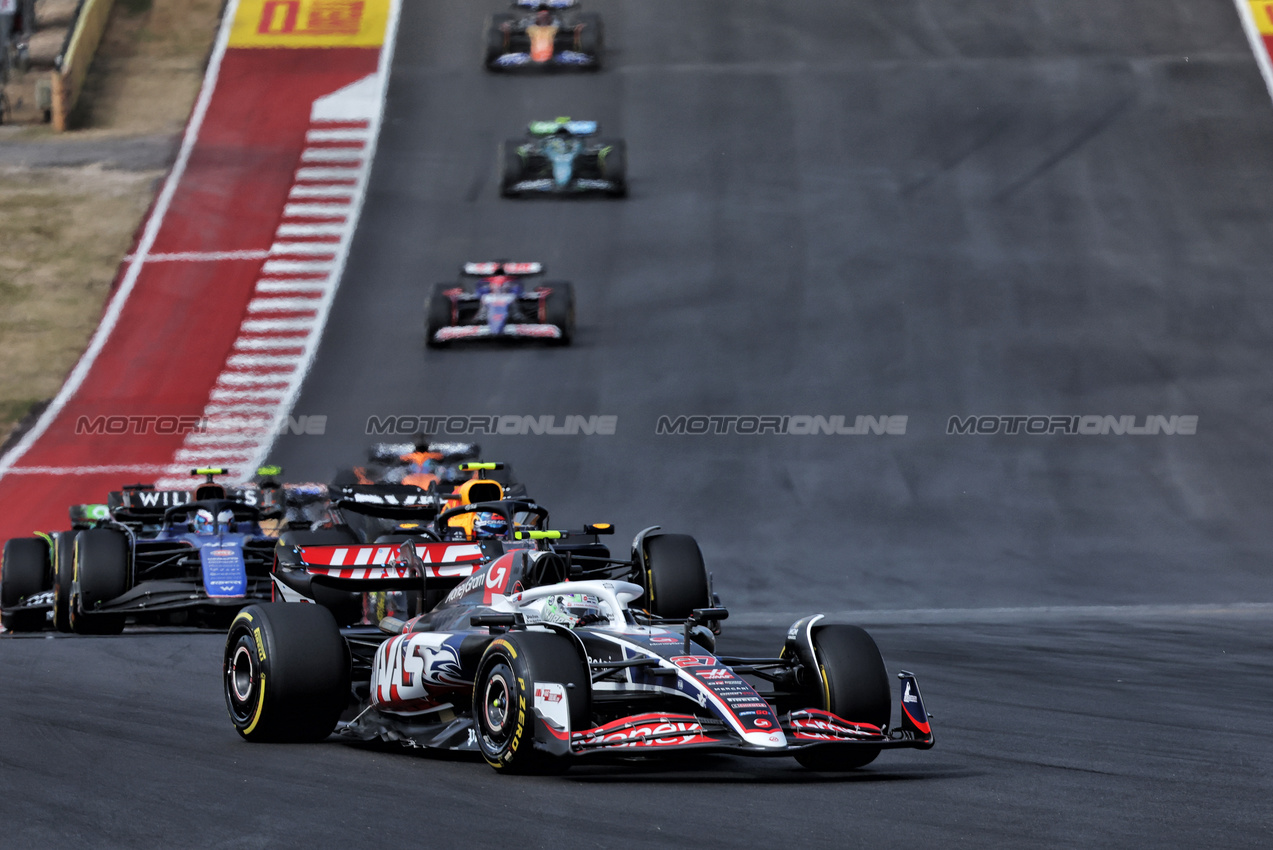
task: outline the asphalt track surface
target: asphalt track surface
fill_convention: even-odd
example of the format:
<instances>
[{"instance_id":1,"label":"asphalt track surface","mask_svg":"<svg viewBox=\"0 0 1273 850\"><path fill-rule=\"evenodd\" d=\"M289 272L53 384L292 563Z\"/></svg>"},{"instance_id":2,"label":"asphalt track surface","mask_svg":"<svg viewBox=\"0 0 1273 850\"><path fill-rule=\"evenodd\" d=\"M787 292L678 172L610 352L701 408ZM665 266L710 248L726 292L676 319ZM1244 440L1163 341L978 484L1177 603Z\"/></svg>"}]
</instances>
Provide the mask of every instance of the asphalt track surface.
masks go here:
<instances>
[{"instance_id":1,"label":"asphalt track surface","mask_svg":"<svg viewBox=\"0 0 1273 850\"><path fill-rule=\"evenodd\" d=\"M841 778L805 773L791 761L724 758L670 768L586 768L552 780L504 780L479 764L344 747L252 747L237 740L225 716L217 676L220 636L152 634L113 639L14 640L4 643L0 806L15 847L81 836L104 846L346 846L354 842L545 846L1269 846L1272 755L1263 724L1270 694L1271 527L1268 517L1271 209L1273 112L1231 3L1143 2L656 2L592 4L607 20L611 65L598 76L489 77L475 63L484 8L454 1L405 7L383 134L363 218L323 346L295 413L328 415L326 436L284 438L275 454L292 478L326 478L365 450L370 414L611 414L620 417L616 436L481 438L489 457L509 460L562 524L612 519L624 539L650 523L697 535L729 607L761 621L789 612L866 610L890 668L916 671L935 717L936 749L886 754L868 769ZM573 348L424 350L422 298L464 259L539 259L578 287L581 330ZM624 202L510 202L496 197L495 145L530 119L564 114L595 119L628 142L633 196ZM950 415L1197 414L1197 436L946 436ZM908 415L905 436L655 436L657 415ZM722 650L772 653L781 628L727 630ZM1160 606L1085 612L1064 606Z\"/></svg>"},{"instance_id":2,"label":"asphalt track surface","mask_svg":"<svg viewBox=\"0 0 1273 850\"><path fill-rule=\"evenodd\" d=\"M886 626L872 629L891 664L921 671L925 699L936 713L934 750L886 752L868 769L840 775L807 772L791 759L710 758L691 763L642 763L574 768L562 778L502 778L481 762L361 748L333 741L315 745L251 745L240 740L228 722L217 674L221 634L131 633L119 638L8 639L0 656L0 727L7 731L0 757L0 797L6 849L60 846L198 848L395 846L572 848L669 847L1266 847L1273 836L1268 817L1269 774L1273 767L1265 723L1273 665L1266 617L1204 618L1184 623L1153 620ZM773 653L783 630L734 629L722 637L722 651Z\"/></svg>"}]
</instances>

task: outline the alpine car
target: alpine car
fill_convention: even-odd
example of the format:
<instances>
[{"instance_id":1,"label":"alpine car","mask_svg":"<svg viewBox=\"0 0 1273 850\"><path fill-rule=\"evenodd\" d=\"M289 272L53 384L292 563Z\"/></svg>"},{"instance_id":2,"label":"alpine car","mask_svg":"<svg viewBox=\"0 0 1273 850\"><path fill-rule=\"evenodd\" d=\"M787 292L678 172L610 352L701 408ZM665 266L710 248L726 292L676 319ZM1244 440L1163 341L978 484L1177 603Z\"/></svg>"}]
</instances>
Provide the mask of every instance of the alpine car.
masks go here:
<instances>
[{"instance_id":1,"label":"alpine car","mask_svg":"<svg viewBox=\"0 0 1273 850\"><path fill-rule=\"evenodd\" d=\"M434 287L428 303L425 340L430 347L441 347L457 341L538 339L561 345L569 345L575 332L575 298L572 284L564 281L532 281L526 280L543 274L543 265L537 262L472 262L464 264L458 284L439 283Z\"/></svg>"},{"instance_id":2,"label":"alpine car","mask_svg":"<svg viewBox=\"0 0 1273 850\"><path fill-rule=\"evenodd\" d=\"M598 122L573 120L567 116L550 121L531 121L525 138L505 141L500 150L502 171L501 194L505 197L522 197L535 194L563 196L593 194L622 197L627 195L626 144L621 140L601 140L593 138L598 131Z\"/></svg>"},{"instance_id":3,"label":"alpine car","mask_svg":"<svg viewBox=\"0 0 1273 850\"><path fill-rule=\"evenodd\" d=\"M87 634L119 634L129 618L142 622L223 626L240 608L252 601L271 599L268 574L276 541L260 529L261 509L234 499L213 477L225 473L224 468L193 470L194 474L207 477L193 492L182 490L156 490L148 485L132 485L110 494L105 505L82 505L71 508L72 530L6 542L0 591L5 627L16 632L40 629L50 620L58 630Z\"/></svg>"},{"instance_id":4,"label":"alpine car","mask_svg":"<svg viewBox=\"0 0 1273 850\"><path fill-rule=\"evenodd\" d=\"M487 23L484 64L490 71L503 71L532 68L572 68L594 70L600 68L604 37L601 20L597 14L578 11L578 0L515 0L512 13L494 14Z\"/></svg>"},{"instance_id":5,"label":"alpine car","mask_svg":"<svg viewBox=\"0 0 1273 850\"><path fill-rule=\"evenodd\" d=\"M433 610L410 619L386 618L374 626L340 629L328 608L318 604L279 603L249 606L239 613L228 632L223 659L224 695L234 728L248 741L322 741L335 731L345 740L398 742L409 747L480 754L498 772L555 774L583 760L657 755L690 750L756 756L793 756L807 768L839 771L868 765L884 748L930 748L935 740L915 676L902 671L899 723L892 723L892 687L877 646L864 630L811 616L792 624L780 653L767 659L717 655L713 635L703 624L728 617L723 607L692 608L684 617L660 615L662 594L676 599L680 582L699 583L702 560L663 556L652 543L664 537L647 530L634 542L633 561L662 580L662 590L604 575L620 563L583 567L548 547L565 533L543 530L523 533L535 544L464 565L437 544L404 544L382 562L361 557L358 567L322 570L293 560L288 586L337 581L345 587L424 585L458 567L470 571ZM500 550L481 543L488 555Z\"/></svg>"}]
</instances>

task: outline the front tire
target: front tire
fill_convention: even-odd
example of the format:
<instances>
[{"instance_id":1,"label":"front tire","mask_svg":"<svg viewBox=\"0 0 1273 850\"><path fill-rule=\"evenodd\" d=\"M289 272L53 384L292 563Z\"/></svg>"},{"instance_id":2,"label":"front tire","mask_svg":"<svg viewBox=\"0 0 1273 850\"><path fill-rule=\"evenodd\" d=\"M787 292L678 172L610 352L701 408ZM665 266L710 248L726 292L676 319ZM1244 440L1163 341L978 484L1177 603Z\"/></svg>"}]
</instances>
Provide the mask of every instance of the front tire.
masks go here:
<instances>
[{"instance_id":1,"label":"front tire","mask_svg":"<svg viewBox=\"0 0 1273 850\"><path fill-rule=\"evenodd\" d=\"M615 186L608 194L613 197L625 197L627 193L626 166L626 142L622 140L616 140L609 143L608 148L604 156L600 158L599 164L602 177L613 182Z\"/></svg>"},{"instance_id":2,"label":"front tire","mask_svg":"<svg viewBox=\"0 0 1273 850\"><path fill-rule=\"evenodd\" d=\"M535 747L534 690L536 683L558 683L566 689L572 733L591 726L591 679L587 666L570 638L560 634L523 631L500 636L487 647L479 664L473 692L473 712L479 747L486 761L499 772L514 774L554 774L564 772L569 766L569 756L556 756Z\"/></svg>"},{"instance_id":3,"label":"front tire","mask_svg":"<svg viewBox=\"0 0 1273 850\"><path fill-rule=\"evenodd\" d=\"M447 343L435 341L435 336L438 331L453 324L455 319L452 299L446 294L447 284L436 284L433 288L427 307L426 334L426 344L430 347L438 348L445 347Z\"/></svg>"},{"instance_id":4,"label":"front tire","mask_svg":"<svg viewBox=\"0 0 1273 850\"><path fill-rule=\"evenodd\" d=\"M544 317L546 323L558 326L562 332L562 337L555 342L560 345L569 345L573 339L575 328L575 297L572 284L568 282L554 282L547 285L552 289L545 300Z\"/></svg>"},{"instance_id":5,"label":"front tire","mask_svg":"<svg viewBox=\"0 0 1273 850\"><path fill-rule=\"evenodd\" d=\"M522 179L524 171L524 164L519 149L522 143L517 140L508 140L501 145L500 152L501 176L501 196L510 198L519 197L520 193L513 188Z\"/></svg>"},{"instance_id":6,"label":"front tire","mask_svg":"<svg viewBox=\"0 0 1273 850\"><path fill-rule=\"evenodd\" d=\"M23 600L46 590L49 583L50 560L48 544L42 538L14 538L6 542L3 551L3 562L0 568L0 615L4 628L14 632L37 631L45 625L46 612L37 610L12 610Z\"/></svg>"},{"instance_id":7,"label":"front tire","mask_svg":"<svg viewBox=\"0 0 1273 850\"><path fill-rule=\"evenodd\" d=\"M69 602L69 618L72 631L82 635L103 635L118 634L123 631L126 615L119 613L96 613L96 607L123 594L128 588L129 554L128 542L123 533L110 529L89 529L76 536L73 550L74 578L74 591Z\"/></svg>"},{"instance_id":8,"label":"front tire","mask_svg":"<svg viewBox=\"0 0 1273 850\"><path fill-rule=\"evenodd\" d=\"M711 607L712 603L706 568L699 547L692 536L679 534L659 534L644 539L644 551L638 561L644 564L643 584L646 590L645 601L648 611L656 616L673 619L689 618L695 608Z\"/></svg>"},{"instance_id":9,"label":"front tire","mask_svg":"<svg viewBox=\"0 0 1273 850\"><path fill-rule=\"evenodd\" d=\"M252 742L318 742L332 734L350 698L350 661L347 647L332 613L320 605L301 603L267 603L248 606L235 617L228 633L223 660L223 684L230 718L241 737Z\"/></svg>"},{"instance_id":10,"label":"front tire","mask_svg":"<svg viewBox=\"0 0 1273 850\"><path fill-rule=\"evenodd\" d=\"M846 625L828 625L816 630L813 637L821 681L820 698L821 707L847 721L869 723L884 729L890 722L892 701L890 680L877 645L866 631L858 627ZM871 763L880 754L880 747L862 746L851 744L831 744L823 747L799 751L795 755L798 762L808 768L821 771L840 771L858 768Z\"/></svg>"}]
</instances>

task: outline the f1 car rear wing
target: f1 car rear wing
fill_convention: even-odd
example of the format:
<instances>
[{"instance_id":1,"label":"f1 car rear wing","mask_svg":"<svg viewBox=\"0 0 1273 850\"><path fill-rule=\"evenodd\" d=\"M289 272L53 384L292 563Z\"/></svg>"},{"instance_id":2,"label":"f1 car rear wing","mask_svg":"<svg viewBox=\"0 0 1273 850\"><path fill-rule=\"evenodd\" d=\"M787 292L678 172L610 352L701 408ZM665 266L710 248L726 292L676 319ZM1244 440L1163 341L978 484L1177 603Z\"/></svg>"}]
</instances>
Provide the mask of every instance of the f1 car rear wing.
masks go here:
<instances>
[{"instance_id":1,"label":"f1 car rear wing","mask_svg":"<svg viewBox=\"0 0 1273 850\"><path fill-rule=\"evenodd\" d=\"M531 135L540 136L552 135L560 130L564 130L568 133L575 136L583 136L596 134L599 130L599 123L595 121L573 120L568 117L559 117L551 121L531 121L528 125L528 131Z\"/></svg>"},{"instance_id":2,"label":"f1 car rear wing","mask_svg":"<svg viewBox=\"0 0 1273 850\"><path fill-rule=\"evenodd\" d=\"M448 442L430 442L424 447L427 452L441 455L444 462L475 458L480 455L481 447L476 443L452 441ZM418 450L414 443L399 443L381 442L373 445L369 452L369 461L382 463L398 461L405 455L412 454Z\"/></svg>"},{"instance_id":3,"label":"f1 car rear wing","mask_svg":"<svg viewBox=\"0 0 1273 850\"><path fill-rule=\"evenodd\" d=\"M468 276L486 277L497 275L533 275L543 273L543 264L538 262L511 262L492 261L488 262L466 262L462 267L461 274Z\"/></svg>"},{"instance_id":4,"label":"f1 car rear wing","mask_svg":"<svg viewBox=\"0 0 1273 850\"><path fill-rule=\"evenodd\" d=\"M335 507L363 515L389 519L425 520L431 518L447 504L440 496L414 485L398 484L372 484L368 485L356 485L333 491L331 495Z\"/></svg>"},{"instance_id":5,"label":"f1 car rear wing","mask_svg":"<svg viewBox=\"0 0 1273 850\"><path fill-rule=\"evenodd\" d=\"M535 9L541 8L558 9L570 8L577 5L578 0L514 0L514 6L518 8Z\"/></svg>"},{"instance_id":6,"label":"f1 car rear wing","mask_svg":"<svg viewBox=\"0 0 1273 850\"><path fill-rule=\"evenodd\" d=\"M498 547L492 548L484 542L447 542L410 541L398 544L288 546L281 543L277 552L279 568L304 571L312 584L346 591L365 592L396 590L419 590L428 579L451 579L458 581L471 576L500 552ZM297 582L293 580L286 583L296 586Z\"/></svg>"}]
</instances>

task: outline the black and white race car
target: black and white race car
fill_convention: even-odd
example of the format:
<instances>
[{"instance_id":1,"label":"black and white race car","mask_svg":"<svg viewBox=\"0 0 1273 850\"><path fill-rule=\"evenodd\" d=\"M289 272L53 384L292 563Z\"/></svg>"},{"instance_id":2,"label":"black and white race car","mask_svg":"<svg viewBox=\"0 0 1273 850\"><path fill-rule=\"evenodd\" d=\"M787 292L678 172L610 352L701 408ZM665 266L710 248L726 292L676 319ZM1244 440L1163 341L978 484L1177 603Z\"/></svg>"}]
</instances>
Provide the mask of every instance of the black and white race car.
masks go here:
<instances>
[{"instance_id":1,"label":"black and white race car","mask_svg":"<svg viewBox=\"0 0 1273 850\"><path fill-rule=\"evenodd\" d=\"M597 122L574 120L568 117L559 117L551 121L531 121L525 138L505 141L500 150L502 172L501 195L512 198L539 195L565 196L600 195L617 198L626 196L628 187L626 172L626 146L624 141L599 139L595 137L599 129Z\"/></svg>"},{"instance_id":2,"label":"black and white race car","mask_svg":"<svg viewBox=\"0 0 1273 850\"><path fill-rule=\"evenodd\" d=\"M892 687L878 648L866 631L811 615L793 624L775 658L743 658L718 655L708 623L728 617L705 590L705 568L693 538L647 530L635 539L631 561L563 554L549 547L565 533L546 530L523 532L525 548L513 548L513 541L403 544L384 556L347 547L331 554L309 548L279 559L293 593L306 586L354 589L409 587L427 589L431 581L449 581L451 590L436 608L408 620L385 618L377 625L341 629L323 604L281 603L251 606L240 613L228 633L223 665L225 698L234 727L248 741L321 741L335 731L344 739L393 741L414 747L480 754L496 770L511 773L558 772L583 759L644 757L689 750L756 756L790 756L816 770L844 770L868 765L884 748L931 748L934 738L914 675L901 673L900 713L892 725ZM463 545L481 548L465 562Z\"/></svg>"},{"instance_id":3,"label":"black and white race car","mask_svg":"<svg viewBox=\"0 0 1273 850\"><path fill-rule=\"evenodd\" d=\"M601 20L597 14L578 11L578 0L515 0L512 12L492 15L487 24L484 64L490 71L507 71L521 69L577 69L596 70L601 66L604 35Z\"/></svg>"},{"instance_id":4,"label":"black and white race car","mask_svg":"<svg viewBox=\"0 0 1273 850\"><path fill-rule=\"evenodd\" d=\"M440 283L434 286L427 305L426 341L429 346L441 347L457 341L539 339L562 345L570 344L575 330L575 299L572 284L568 282L533 280L543 274L543 265L537 262L495 262L465 263L457 284Z\"/></svg>"}]
</instances>

